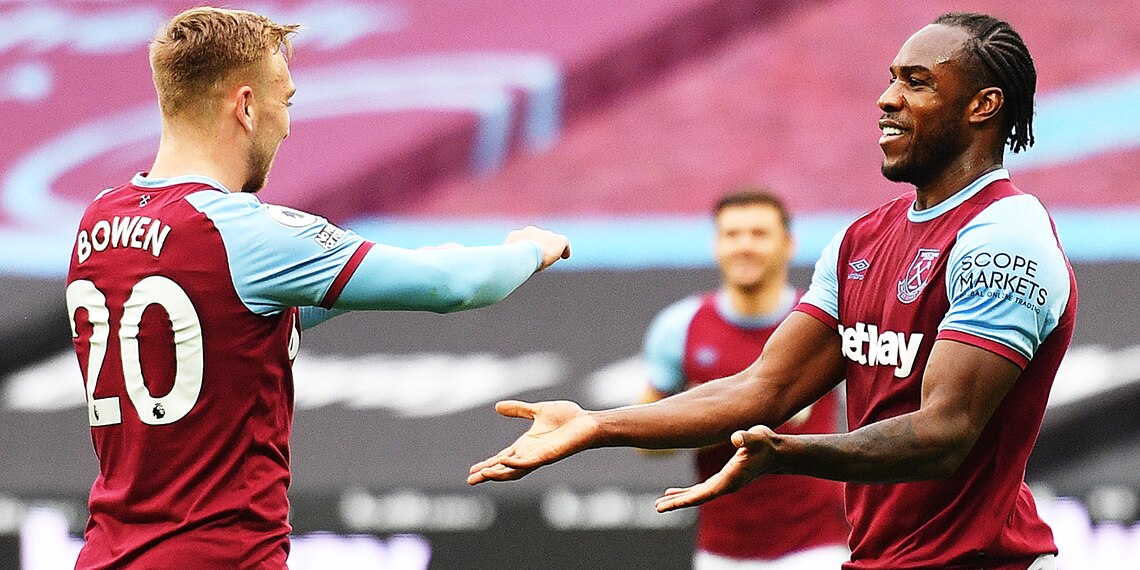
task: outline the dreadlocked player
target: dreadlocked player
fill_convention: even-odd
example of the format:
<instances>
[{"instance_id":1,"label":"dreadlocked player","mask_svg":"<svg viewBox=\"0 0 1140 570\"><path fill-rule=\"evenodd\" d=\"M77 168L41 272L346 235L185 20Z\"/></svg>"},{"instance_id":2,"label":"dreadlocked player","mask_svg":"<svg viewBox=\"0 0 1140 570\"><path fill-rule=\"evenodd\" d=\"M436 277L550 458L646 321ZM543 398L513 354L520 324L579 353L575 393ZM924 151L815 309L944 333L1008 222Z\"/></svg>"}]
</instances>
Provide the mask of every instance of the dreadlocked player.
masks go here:
<instances>
[{"instance_id":1,"label":"dreadlocked player","mask_svg":"<svg viewBox=\"0 0 1140 570\"><path fill-rule=\"evenodd\" d=\"M947 14L909 37L890 66L891 83L879 99L883 175L890 180L914 185L915 189L854 221L825 248L807 294L773 334L759 359L742 373L710 382L652 404L588 413L571 402L499 403L500 414L534 419L533 428L500 453L472 467L468 482L514 479L586 448L625 445L653 448L698 447L730 439L738 450L721 472L692 487L668 490L656 505L660 512L702 504L767 473L799 474L844 481L852 551L846 570L931 569L1043 570L1054 567L1056 545L1024 482L1025 465L1040 427L1052 383L1072 335L1077 306L1076 284L1048 214L1037 199L1015 188L1002 164L1005 145L1018 152L1032 144L1031 125L1035 79L1034 64L1020 36L1005 22L981 14ZM850 433L826 435L790 435L771 431L846 377Z\"/></svg>"}]
</instances>

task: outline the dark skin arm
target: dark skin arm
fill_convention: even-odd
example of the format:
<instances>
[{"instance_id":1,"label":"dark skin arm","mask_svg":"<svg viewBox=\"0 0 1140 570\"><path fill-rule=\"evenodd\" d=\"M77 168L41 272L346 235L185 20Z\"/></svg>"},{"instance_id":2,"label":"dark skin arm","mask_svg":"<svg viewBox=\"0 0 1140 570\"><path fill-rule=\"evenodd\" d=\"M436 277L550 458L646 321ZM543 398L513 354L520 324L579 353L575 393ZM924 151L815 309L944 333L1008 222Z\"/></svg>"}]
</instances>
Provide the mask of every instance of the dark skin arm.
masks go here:
<instances>
[{"instance_id":1,"label":"dark skin arm","mask_svg":"<svg viewBox=\"0 0 1140 570\"><path fill-rule=\"evenodd\" d=\"M532 403L510 401L500 402L495 409L503 415L535 420L533 426L512 445L493 457L471 467L468 483L475 484L490 480L510 480L519 478L542 465L549 464L583 450L596 447L627 446L655 449L698 447L725 442L736 430L756 424L779 425L830 390L842 379L843 364L840 354L840 340L837 332L815 318L794 311L774 332L760 359L740 374L711 382L653 403L595 412L586 412L570 401Z\"/></svg>"},{"instance_id":2,"label":"dark skin arm","mask_svg":"<svg viewBox=\"0 0 1140 570\"><path fill-rule=\"evenodd\" d=\"M919 410L868 425L848 434L794 436L775 434L766 426L779 424L839 383L844 366L838 333L811 316L794 312L776 331L758 362L737 376L709 383L652 404L587 413L571 402L501 402L496 409L504 415L534 419L532 427L510 447L471 468L468 483L517 479L538 468L588 448L624 445L653 448L698 447L729 439L740 449L720 473L693 487L668 490L656 506L662 511L697 505L732 491L760 475L771 473L795 473L830 479L861 482L890 482L944 478L953 474L973 446L990 417L1021 373L1011 361L984 350L952 341L936 341L925 372ZM751 430L733 432L734 426L755 425Z\"/></svg>"},{"instance_id":3,"label":"dark skin arm","mask_svg":"<svg viewBox=\"0 0 1140 570\"><path fill-rule=\"evenodd\" d=\"M760 358L739 374L707 383L649 405L595 412L601 433L599 446L630 446L648 448L700 447L723 443L742 426L761 424L780 425L831 390L842 380L843 364L840 354L840 338L835 331L815 318L794 311L774 332Z\"/></svg>"},{"instance_id":4,"label":"dark skin arm","mask_svg":"<svg viewBox=\"0 0 1140 570\"><path fill-rule=\"evenodd\" d=\"M1019 377L1021 370L1011 361L979 348L949 340L935 342L925 371L919 410L870 424L848 434L796 436L777 434L762 425L733 435L731 440L739 449L723 470L706 481L685 489L669 489L657 503L658 510L662 512L700 504L736 489L758 476L769 473L799 474L844 481L874 483L937 479L952 476L972 448L997 407Z\"/></svg>"}]
</instances>

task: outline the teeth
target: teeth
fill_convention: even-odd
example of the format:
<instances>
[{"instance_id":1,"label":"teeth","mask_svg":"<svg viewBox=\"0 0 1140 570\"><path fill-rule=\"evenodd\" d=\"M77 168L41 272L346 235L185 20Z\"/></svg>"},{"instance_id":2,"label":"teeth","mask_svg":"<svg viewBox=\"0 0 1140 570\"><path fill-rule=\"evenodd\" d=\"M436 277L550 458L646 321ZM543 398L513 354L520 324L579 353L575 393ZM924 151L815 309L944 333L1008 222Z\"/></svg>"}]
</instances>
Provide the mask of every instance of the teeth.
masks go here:
<instances>
[{"instance_id":1,"label":"teeth","mask_svg":"<svg viewBox=\"0 0 1140 570\"><path fill-rule=\"evenodd\" d=\"M881 129L883 134L889 136L897 135L901 135L903 131L896 127L892 127L888 126Z\"/></svg>"}]
</instances>

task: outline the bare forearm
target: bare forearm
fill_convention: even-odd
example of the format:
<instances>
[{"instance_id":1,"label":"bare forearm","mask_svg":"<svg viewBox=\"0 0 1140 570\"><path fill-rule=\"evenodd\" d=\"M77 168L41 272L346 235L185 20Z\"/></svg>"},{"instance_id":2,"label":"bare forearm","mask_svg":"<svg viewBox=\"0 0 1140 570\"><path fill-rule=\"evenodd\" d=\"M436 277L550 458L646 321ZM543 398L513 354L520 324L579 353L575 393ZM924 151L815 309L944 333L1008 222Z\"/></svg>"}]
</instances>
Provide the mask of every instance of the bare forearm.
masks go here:
<instances>
[{"instance_id":1,"label":"bare forearm","mask_svg":"<svg viewBox=\"0 0 1140 570\"><path fill-rule=\"evenodd\" d=\"M806 475L834 480L865 483L882 483L937 479L951 476L968 450L961 440L925 433L919 424L921 420L912 413L874 423L849 433L842 434L797 436L778 434L773 442L777 458L775 472Z\"/></svg>"},{"instance_id":2,"label":"bare forearm","mask_svg":"<svg viewBox=\"0 0 1140 570\"><path fill-rule=\"evenodd\" d=\"M653 403L626 407L591 413L598 422L601 434L598 447L628 446L652 449L693 448L727 442L730 435L737 430L747 428L757 423L782 422L776 409L777 398L758 398L756 385L743 374L705 384Z\"/></svg>"},{"instance_id":3,"label":"bare forearm","mask_svg":"<svg viewBox=\"0 0 1140 570\"><path fill-rule=\"evenodd\" d=\"M736 375L706 383L655 403L591 413L598 422L600 435L596 446L629 446L658 449L665 448L698 447L727 442L733 432L760 424L776 427L835 387L841 381L844 366L838 335L828 326L811 316L793 312L777 329L768 341L760 358L747 369Z\"/></svg>"}]
</instances>

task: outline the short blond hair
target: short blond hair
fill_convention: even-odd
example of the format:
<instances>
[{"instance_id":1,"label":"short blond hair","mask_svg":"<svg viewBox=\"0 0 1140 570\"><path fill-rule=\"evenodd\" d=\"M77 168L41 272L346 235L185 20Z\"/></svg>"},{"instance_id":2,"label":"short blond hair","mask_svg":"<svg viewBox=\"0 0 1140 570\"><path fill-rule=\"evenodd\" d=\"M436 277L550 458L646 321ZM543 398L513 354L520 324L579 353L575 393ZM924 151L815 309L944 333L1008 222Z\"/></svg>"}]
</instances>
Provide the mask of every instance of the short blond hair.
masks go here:
<instances>
[{"instance_id":1,"label":"short blond hair","mask_svg":"<svg viewBox=\"0 0 1140 570\"><path fill-rule=\"evenodd\" d=\"M171 117L202 110L205 102L214 100L208 95L221 87L233 73L241 71L258 72L256 65L268 54L281 50L291 56L292 48L289 36L298 30L298 24L282 25L254 12L210 7L198 7L180 13L160 28L150 46L150 63L161 110L164 116Z\"/></svg>"}]
</instances>

